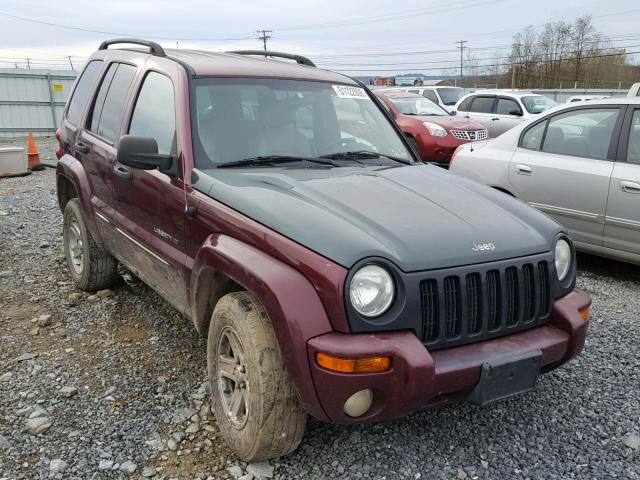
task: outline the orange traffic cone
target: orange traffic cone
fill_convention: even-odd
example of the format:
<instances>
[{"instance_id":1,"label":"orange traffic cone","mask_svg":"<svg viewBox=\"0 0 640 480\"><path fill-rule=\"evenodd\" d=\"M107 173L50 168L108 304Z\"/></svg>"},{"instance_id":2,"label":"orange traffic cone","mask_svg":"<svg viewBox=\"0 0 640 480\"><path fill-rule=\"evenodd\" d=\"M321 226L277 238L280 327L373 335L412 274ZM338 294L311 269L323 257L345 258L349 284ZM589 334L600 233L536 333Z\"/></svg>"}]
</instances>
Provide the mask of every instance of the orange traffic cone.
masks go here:
<instances>
[{"instance_id":1,"label":"orange traffic cone","mask_svg":"<svg viewBox=\"0 0 640 480\"><path fill-rule=\"evenodd\" d=\"M28 169L32 171L42 170L44 168L40 162L39 153L35 140L33 136L32 132L29 132L28 137L27 153L28 161Z\"/></svg>"}]
</instances>

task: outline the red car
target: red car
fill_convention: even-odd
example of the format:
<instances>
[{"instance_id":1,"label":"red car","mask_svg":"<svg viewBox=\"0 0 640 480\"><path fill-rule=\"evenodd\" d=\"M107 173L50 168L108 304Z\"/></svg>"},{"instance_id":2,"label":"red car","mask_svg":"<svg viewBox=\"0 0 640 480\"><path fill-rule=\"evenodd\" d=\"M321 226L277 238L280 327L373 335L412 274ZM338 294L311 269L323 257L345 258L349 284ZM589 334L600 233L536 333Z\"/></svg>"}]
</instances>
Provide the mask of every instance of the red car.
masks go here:
<instances>
[{"instance_id":1,"label":"red car","mask_svg":"<svg viewBox=\"0 0 640 480\"><path fill-rule=\"evenodd\" d=\"M458 146L467 142L487 139L487 130L483 125L477 122L460 117L451 116L443 109L431 101L418 94L406 92L373 92L381 100L402 130L419 153L422 160L437 163L448 167L453 153Z\"/></svg>"}]
</instances>

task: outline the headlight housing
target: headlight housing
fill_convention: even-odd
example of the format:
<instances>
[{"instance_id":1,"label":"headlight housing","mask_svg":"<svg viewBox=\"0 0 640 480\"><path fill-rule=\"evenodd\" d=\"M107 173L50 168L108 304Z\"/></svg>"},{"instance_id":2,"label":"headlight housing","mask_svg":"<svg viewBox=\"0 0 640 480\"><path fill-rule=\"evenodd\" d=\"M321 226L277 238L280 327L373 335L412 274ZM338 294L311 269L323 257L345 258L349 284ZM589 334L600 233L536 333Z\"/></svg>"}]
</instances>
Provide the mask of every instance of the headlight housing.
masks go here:
<instances>
[{"instance_id":1,"label":"headlight housing","mask_svg":"<svg viewBox=\"0 0 640 480\"><path fill-rule=\"evenodd\" d=\"M556 243L555 250L555 263L557 275L560 282L564 281L571 270L573 254L571 246L567 240L561 237Z\"/></svg>"},{"instance_id":2,"label":"headlight housing","mask_svg":"<svg viewBox=\"0 0 640 480\"><path fill-rule=\"evenodd\" d=\"M389 309L393 302L395 295L395 287L393 279L388 270L378 265L370 264L359 269L353 276L350 282L349 289L349 295L352 306L359 314L369 318L380 316Z\"/></svg>"},{"instance_id":3,"label":"headlight housing","mask_svg":"<svg viewBox=\"0 0 640 480\"><path fill-rule=\"evenodd\" d=\"M423 122L424 127L427 129L432 136L440 137L444 137L448 135L448 133L446 129L445 129L441 126L431 122Z\"/></svg>"}]
</instances>

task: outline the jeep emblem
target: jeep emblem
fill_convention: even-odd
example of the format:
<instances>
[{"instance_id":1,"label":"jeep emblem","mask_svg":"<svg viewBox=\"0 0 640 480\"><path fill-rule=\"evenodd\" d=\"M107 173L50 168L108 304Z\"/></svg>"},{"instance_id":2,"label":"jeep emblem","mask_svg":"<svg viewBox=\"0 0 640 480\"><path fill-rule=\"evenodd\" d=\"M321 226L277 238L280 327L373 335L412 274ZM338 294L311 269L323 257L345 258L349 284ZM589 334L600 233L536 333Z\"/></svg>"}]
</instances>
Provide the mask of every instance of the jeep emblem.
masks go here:
<instances>
[{"instance_id":1,"label":"jeep emblem","mask_svg":"<svg viewBox=\"0 0 640 480\"><path fill-rule=\"evenodd\" d=\"M472 249L472 250L476 252L483 251L493 251L497 248L496 247L494 243L488 243L478 244L474 243Z\"/></svg>"}]
</instances>

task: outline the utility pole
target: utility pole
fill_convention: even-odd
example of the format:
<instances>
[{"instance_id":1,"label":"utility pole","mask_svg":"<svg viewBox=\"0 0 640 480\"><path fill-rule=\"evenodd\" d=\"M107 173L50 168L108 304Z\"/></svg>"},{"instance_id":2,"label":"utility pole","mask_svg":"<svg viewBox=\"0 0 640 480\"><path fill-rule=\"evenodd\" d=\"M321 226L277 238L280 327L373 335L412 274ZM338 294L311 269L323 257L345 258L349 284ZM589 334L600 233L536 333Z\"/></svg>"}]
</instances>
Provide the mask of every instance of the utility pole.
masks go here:
<instances>
[{"instance_id":1,"label":"utility pole","mask_svg":"<svg viewBox=\"0 0 640 480\"><path fill-rule=\"evenodd\" d=\"M267 34L272 33L272 30L267 30L263 29L261 30L257 30L258 35L259 33L258 39L263 41L263 47L266 54L267 48L267 41L272 38L272 36Z\"/></svg>"},{"instance_id":2,"label":"utility pole","mask_svg":"<svg viewBox=\"0 0 640 480\"><path fill-rule=\"evenodd\" d=\"M71 56L67 56L68 59L70 64L71 70L73 71L74 69L72 61L72 57Z\"/></svg>"},{"instance_id":3,"label":"utility pole","mask_svg":"<svg viewBox=\"0 0 640 480\"><path fill-rule=\"evenodd\" d=\"M27 69L31 70L29 69L31 69L30 62L30 58L26 58Z\"/></svg>"},{"instance_id":4,"label":"utility pole","mask_svg":"<svg viewBox=\"0 0 640 480\"><path fill-rule=\"evenodd\" d=\"M461 41L455 42L461 46L457 47L460 49L460 78L459 87L463 88L463 60L464 44L468 42L464 40L459 40Z\"/></svg>"}]
</instances>

